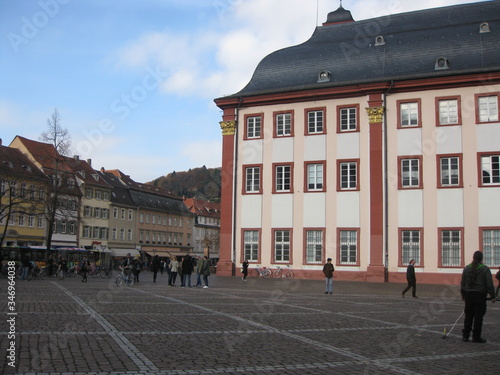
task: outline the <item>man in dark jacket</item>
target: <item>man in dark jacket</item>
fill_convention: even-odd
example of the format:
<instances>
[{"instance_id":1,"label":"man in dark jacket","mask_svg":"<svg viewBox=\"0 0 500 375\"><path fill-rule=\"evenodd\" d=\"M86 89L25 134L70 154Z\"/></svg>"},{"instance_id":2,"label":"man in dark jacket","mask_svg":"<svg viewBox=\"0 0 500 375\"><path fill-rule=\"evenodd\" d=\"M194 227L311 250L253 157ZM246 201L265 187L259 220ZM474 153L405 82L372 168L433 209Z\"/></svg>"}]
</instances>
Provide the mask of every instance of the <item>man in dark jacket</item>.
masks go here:
<instances>
[{"instance_id":1,"label":"man in dark jacket","mask_svg":"<svg viewBox=\"0 0 500 375\"><path fill-rule=\"evenodd\" d=\"M412 289L412 297L417 298L416 293L416 278L414 266L416 260L412 259L409 264L407 268L406 276L408 284L406 288L404 289L402 293L402 294L403 299L405 294L411 287Z\"/></svg>"},{"instance_id":2,"label":"man in dark jacket","mask_svg":"<svg viewBox=\"0 0 500 375\"><path fill-rule=\"evenodd\" d=\"M472 342L479 343L484 343L487 341L481 337L483 318L486 312L487 306L486 307L487 296L489 293L493 303L496 300L494 287L491 272L488 267L483 264L483 253L480 251L476 251L473 256L473 262L465 267L462 274L461 285L461 290L462 298L465 302L465 316L463 334L463 341L469 341L470 332L472 331L473 337Z\"/></svg>"},{"instance_id":3,"label":"man in dark jacket","mask_svg":"<svg viewBox=\"0 0 500 375\"><path fill-rule=\"evenodd\" d=\"M326 280L326 289L325 294L332 294L333 290L333 277L334 267L332 263L332 259L328 257L326 265L324 263L323 272L324 273Z\"/></svg>"}]
</instances>

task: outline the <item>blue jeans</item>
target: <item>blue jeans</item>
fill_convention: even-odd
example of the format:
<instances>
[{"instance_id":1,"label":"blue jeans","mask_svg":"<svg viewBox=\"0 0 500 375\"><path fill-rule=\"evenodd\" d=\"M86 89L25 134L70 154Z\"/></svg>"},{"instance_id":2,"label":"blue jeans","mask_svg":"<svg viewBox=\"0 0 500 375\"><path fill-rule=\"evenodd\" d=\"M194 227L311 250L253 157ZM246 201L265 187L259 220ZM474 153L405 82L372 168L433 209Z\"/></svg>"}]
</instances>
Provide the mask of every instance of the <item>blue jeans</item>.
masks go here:
<instances>
[{"instance_id":1,"label":"blue jeans","mask_svg":"<svg viewBox=\"0 0 500 375\"><path fill-rule=\"evenodd\" d=\"M191 274L183 274L182 277L183 279L182 284L185 286L191 287ZM187 280L187 284L186 282Z\"/></svg>"},{"instance_id":2,"label":"blue jeans","mask_svg":"<svg viewBox=\"0 0 500 375\"><path fill-rule=\"evenodd\" d=\"M197 272L197 279L196 286L200 286L202 285L201 280L201 273Z\"/></svg>"},{"instance_id":3,"label":"blue jeans","mask_svg":"<svg viewBox=\"0 0 500 375\"><path fill-rule=\"evenodd\" d=\"M326 278L326 292L328 293L332 293L333 291L333 278Z\"/></svg>"},{"instance_id":4,"label":"blue jeans","mask_svg":"<svg viewBox=\"0 0 500 375\"><path fill-rule=\"evenodd\" d=\"M27 280L29 272L29 267L24 267L23 265L22 270L22 272L20 276L20 279L23 280Z\"/></svg>"},{"instance_id":5,"label":"blue jeans","mask_svg":"<svg viewBox=\"0 0 500 375\"><path fill-rule=\"evenodd\" d=\"M206 287L207 285L208 287L208 275L203 275L203 279Z\"/></svg>"}]
</instances>

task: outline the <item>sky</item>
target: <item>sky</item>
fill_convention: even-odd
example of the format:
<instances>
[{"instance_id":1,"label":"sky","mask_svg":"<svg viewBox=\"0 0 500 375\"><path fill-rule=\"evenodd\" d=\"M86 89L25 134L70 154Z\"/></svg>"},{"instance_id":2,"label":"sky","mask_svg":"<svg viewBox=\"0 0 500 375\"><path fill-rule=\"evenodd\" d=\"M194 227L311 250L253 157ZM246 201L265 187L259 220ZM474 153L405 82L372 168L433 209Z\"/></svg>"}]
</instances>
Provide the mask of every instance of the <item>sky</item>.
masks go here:
<instances>
[{"instance_id":1,"label":"sky","mask_svg":"<svg viewBox=\"0 0 500 375\"><path fill-rule=\"evenodd\" d=\"M183 171L204 166L211 168L220 167L222 150L221 111L214 103L214 99L239 92L249 81L260 60L273 51L305 42L313 34L315 27L326 21L327 14L339 8L340 0L0 0L0 137L4 146L8 146L16 135L39 141L41 133L47 130L47 121L57 108L62 125L71 135L71 156L77 155L82 159L91 159L93 169L119 169L137 182L148 182L174 171ZM344 0L342 4L358 20L411 11L477 1L431 0Z\"/></svg>"}]
</instances>

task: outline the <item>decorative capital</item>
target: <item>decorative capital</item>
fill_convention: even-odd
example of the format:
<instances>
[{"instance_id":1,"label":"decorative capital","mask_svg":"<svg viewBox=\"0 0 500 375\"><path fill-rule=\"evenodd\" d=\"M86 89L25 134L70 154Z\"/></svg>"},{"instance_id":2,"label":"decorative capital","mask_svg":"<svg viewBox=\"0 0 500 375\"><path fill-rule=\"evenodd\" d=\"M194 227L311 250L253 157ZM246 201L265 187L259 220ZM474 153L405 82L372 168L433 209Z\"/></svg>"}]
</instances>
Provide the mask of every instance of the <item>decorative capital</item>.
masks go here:
<instances>
[{"instance_id":1,"label":"decorative capital","mask_svg":"<svg viewBox=\"0 0 500 375\"><path fill-rule=\"evenodd\" d=\"M368 116L369 116L369 123L371 124L378 123L382 123L385 108L383 106L379 107L372 107L366 108Z\"/></svg>"},{"instance_id":2,"label":"decorative capital","mask_svg":"<svg viewBox=\"0 0 500 375\"><path fill-rule=\"evenodd\" d=\"M222 130L222 134L223 136L228 135L235 135L236 131L236 121L221 121L220 124L220 126Z\"/></svg>"}]
</instances>

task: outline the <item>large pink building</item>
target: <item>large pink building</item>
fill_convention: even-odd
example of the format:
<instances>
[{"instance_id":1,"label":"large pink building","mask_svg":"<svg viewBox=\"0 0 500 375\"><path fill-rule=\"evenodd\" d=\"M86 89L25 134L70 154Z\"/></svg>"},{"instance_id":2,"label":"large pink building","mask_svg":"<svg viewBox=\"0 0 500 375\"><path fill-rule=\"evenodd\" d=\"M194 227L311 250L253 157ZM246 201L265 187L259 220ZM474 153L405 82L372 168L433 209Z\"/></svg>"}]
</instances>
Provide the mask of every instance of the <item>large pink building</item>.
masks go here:
<instances>
[{"instance_id":1,"label":"large pink building","mask_svg":"<svg viewBox=\"0 0 500 375\"><path fill-rule=\"evenodd\" d=\"M236 94L216 99L216 103L223 111L223 178L220 257L217 273L232 275L246 257L251 264L272 267L290 265L298 277L320 278L327 258L333 258L337 279L376 281L404 281L407 263L415 258L418 281L425 283L457 283L463 267L470 261L475 250L483 250L487 266L500 267L500 124L498 116L500 87L500 1L490 1L393 15L354 22L350 12L341 7L328 15L327 20L305 43L274 52L261 61L248 85Z\"/></svg>"}]
</instances>

